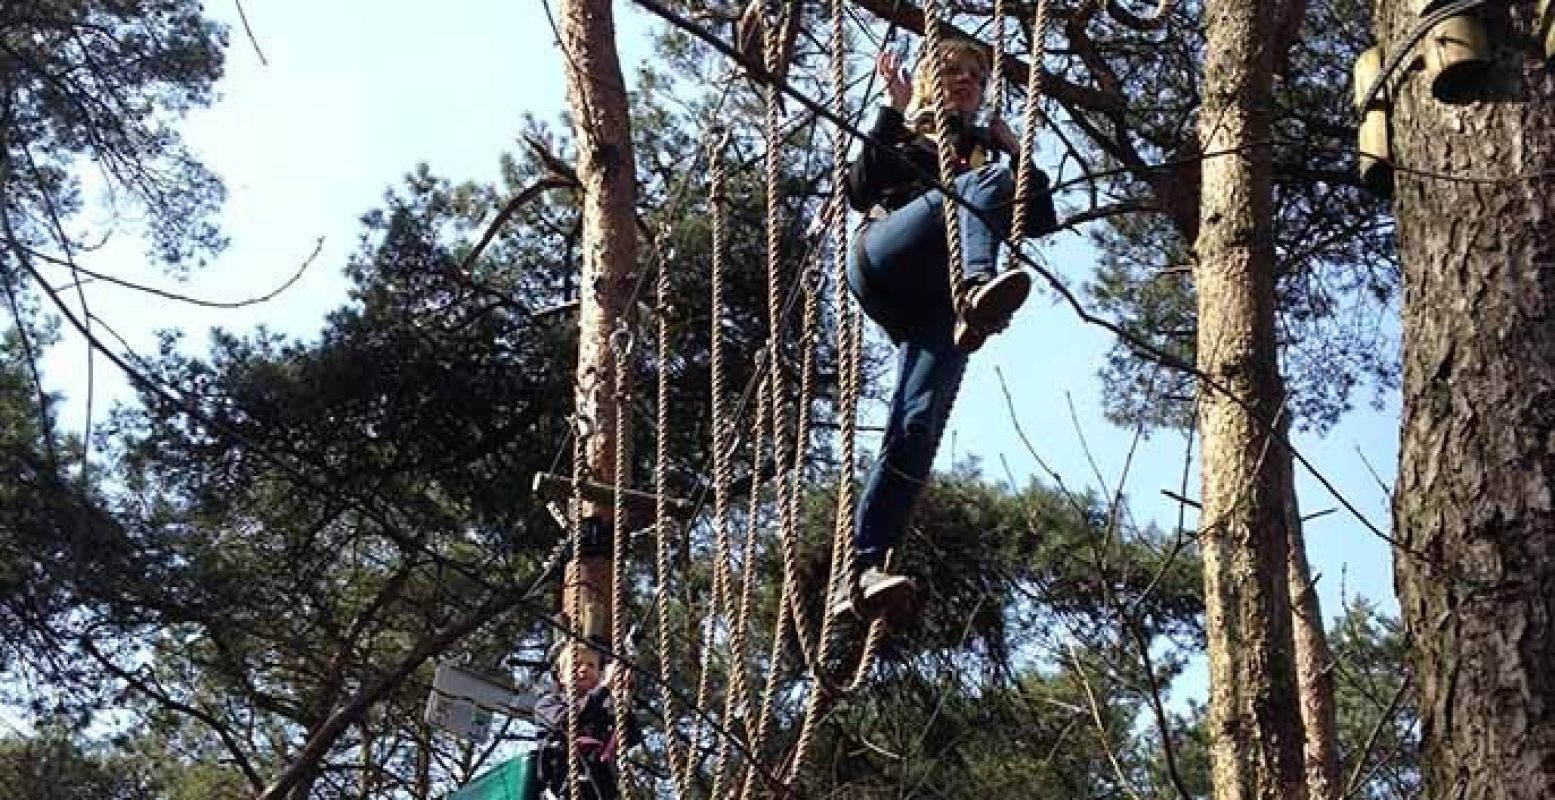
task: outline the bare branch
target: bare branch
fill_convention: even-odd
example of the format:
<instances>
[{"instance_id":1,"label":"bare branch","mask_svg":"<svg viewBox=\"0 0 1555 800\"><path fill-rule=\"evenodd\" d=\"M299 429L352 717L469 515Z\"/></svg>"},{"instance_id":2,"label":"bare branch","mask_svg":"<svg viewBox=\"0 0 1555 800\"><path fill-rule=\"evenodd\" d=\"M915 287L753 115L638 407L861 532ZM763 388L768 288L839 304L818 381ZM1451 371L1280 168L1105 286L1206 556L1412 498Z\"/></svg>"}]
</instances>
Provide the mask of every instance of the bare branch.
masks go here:
<instances>
[{"instance_id":1,"label":"bare branch","mask_svg":"<svg viewBox=\"0 0 1555 800\"><path fill-rule=\"evenodd\" d=\"M473 266L504 225L523 207L547 191L560 188L575 188L578 184L575 176L569 177L553 174L541 178L523 189L506 204L486 230L481 239L466 257L454 276L456 280L466 284L473 282Z\"/></svg>"},{"instance_id":2,"label":"bare branch","mask_svg":"<svg viewBox=\"0 0 1555 800\"><path fill-rule=\"evenodd\" d=\"M1088 223L1120 216L1143 213L1164 213L1160 205L1153 200L1135 200L1094 207L1065 217L1058 225L1058 230L1069 230Z\"/></svg>"},{"instance_id":3,"label":"bare branch","mask_svg":"<svg viewBox=\"0 0 1555 800\"><path fill-rule=\"evenodd\" d=\"M1386 708L1369 733L1360 753L1355 758L1351 774L1346 782L1342 800L1355 796L1363 786L1365 777L1362 773L1384 727L1393 722L1400 702L1412 686L1413 676L1407 672Z\"/></svg>"},{"instance_id":4,"label":"bare branch","mask_svg":"<svg viewBox=\"0 0 1555 800\"><path fill-rule=\"evenodd\" d=\"M128 686L163 706L202 722L216 734L251 787L257 790L263 786L263 780L244 754L244 749L231 730L212 714L178 700L115 663L98 649L91 636L82 636L79 644L89 656L107 671L125 682Z\"/></svg>"},{"instance_id":5,"label":"bare branch","mask_svg":"<svg viewBox=\"0 0 1555 800\"><path fill-rule=\"evenodd\" d=\"M523 592L495 592L475 610L456 622L424 638L392 668L364 686L310 733L308 739L286 769L258 795L257 800L279 800L312 771L347 727L354 723L373 705L395 690L426 660L441 653L500 614L525 602L534 591L546 584L564 554L564 543L556 548Z\"/></svg>"},{"instance_id":6,"label":"bare branch","mask_svg":"<svg viewBox=\"0 0 1555 800\"><path fill-rule=\"evenodd\" d=\"M315 242L314 248L293 274L277 287L261 295L241 300L229 301L207 300L137 283L93 270L64 260L58 259L28 248L29 255L39 260L58 266L68 266L74 271L97 281L191 305L217 309L234 309L262 304L277 297L295 285L315 262L322 249L325 239L320 236Z\"/></svg>"},{"instance_id":7,"label":"bare branch","mask_svg":"<svg viewBox=\"0 0 1555 800\"><path fill-rule=\"evenodd\" d=\"M1072 642L1069 647L1071 661L1076 675L1080 681L1088 702L1092 720L1098 732L1098 739L1112 767L1119 785L1131 800L1142 800L1141 796L1128 779L1108 739L1110 732L1102 718L1099 702L1088 678L1083 664Z\"/></svg>"},{"instance_id":8,"label":"bare branch","mask_svg":"<svg viewBox=\"0 0 1555 800\"><path fill-rule=\"evenodd\" d=\"M262 50L251 26L245 11L242 0L234 0L244 31L262 66L268 66L268 62Z\"/></svg>"}]
</instances>

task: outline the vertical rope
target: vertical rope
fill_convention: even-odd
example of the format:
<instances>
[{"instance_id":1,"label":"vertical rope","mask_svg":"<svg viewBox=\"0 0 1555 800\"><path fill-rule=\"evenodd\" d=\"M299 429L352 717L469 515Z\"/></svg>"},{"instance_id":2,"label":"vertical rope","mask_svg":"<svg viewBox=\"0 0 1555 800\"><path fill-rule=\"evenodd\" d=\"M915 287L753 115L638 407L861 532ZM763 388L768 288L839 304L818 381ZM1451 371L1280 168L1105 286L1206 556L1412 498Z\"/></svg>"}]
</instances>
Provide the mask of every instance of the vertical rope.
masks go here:
<instances>
[{"instance_id":1,"label":"vertical rope","mask_svg":"<svg viewBox=\"0 0 1555 800\"><path fill-rule=\"evenodd\" d=\"M1006 20L1008 13L1005 0L995 0L993 8L993 18L991 56L989 83L993 89L992 107L995 114L1002 116L1007 102L1007 89L1004 79L1005 66Z\"/></svg>"},{"instance_id":2,"label":"vertical rope","mask_svg":"<svg viewBox=\"0 0 1555 800\"><path fill-rule=\"evenodd\" d=\"M750 737L748 654L749 624L756 586L760 576L754 566L759 555L759 498L756 489L761 480L760 465L758 460L753 466L751 479L753 490L747 522L745 540L740 562L742 569L739 607L730 636L730 679L724 714L727 730L733 735L737 718L744 722L746 739ZM719 769L714 786L721 787L731 742L725 737L725 750L719 754ZM716 789L712 797L722 796ZM735 780L739 779L736 771Z\"/></svg>"},{"instance_id":3,"label":"vertical rope","mask_svg":"<svg viewBox=\"0 0 1555 800\"><path fill-rule=\"evenodd\" d=\"M798 580L798 519L802 485L811 421L811 406L814 394L815 350L818 340L820 296L825 286L825 275L819 266L807 263L802 274L804 297L801 341L803 350L794 445L786 504L782 511L782 540L785 580ZM801 598L798 592L791 592L789 611L793 616L795 631L804 660L812 672L822 668L818 660L821 640L812 638L807 618L801 606ZM819 237L824 242L827 233L845 216L844 205L829 202L823 211L825 215Z\"/></svg>"},{"instance_id":4,"label":"vertical rope","mask_svg":"<svg viewBox=\"0 0 1555 800\"><path fill-rule=\"evenodd\" d=\"M852 535L856 496L853 475L858 400L860 393L861 320L846 289L845 276L848 241L845 224L838 232L834 256L839 314L838 339L842 452L827 592L828 603L832 593L848 575L852 557ZM827 679L820 671L812 670L812 689L807 701L794 752L785 780L792 783L798 778L809 753L821 714L829 702ZM870 625L855 674L843 689L843 693L855 691L867 677L885 630L884 622L875 619ZM823 618L820 640L820 653L816 661L823 669L832 659L836 638L833 632L834 617L828 612Z\"/></svg>"},{"instance_id":5,"label":"vertical rope","mask_svg":"<svg viewBox=\"0 0 1555 800\"><path fill-rule=\"evenodd\" d=\"M798 492L799 473L789 468L790 439L787 390L783 353L784 338L782 304L780 287L782 218L780 157L781 145L778 122L778 89L774 82L765 85L764 114L766 236L769 324L769 385L771 396L772 455L779 522L779 536L784 577L777 617L790 616L804 649L805 632L800 629L802 617L791 613L796 596L791 586L797 566L794 519L788 511ZM781 31L763 15L764 55L769 74L776 74L781 56ZM782 623L774 626L781 631Z\"/></svg>"},{"instance_id":6,"label":"vertical rope","mask_svg":"<svg viewBox=\"0 0 1555 800\"><path fill-rule=\"evenodd\" d=\"M938 0L925 0L923 9L925 26L926 56L933 59L933 110L939 178L942 185L954 186L956 153L950 134L950 118L948 85L944 77L951 54L943 45L943 24L938 9ZM951 297L958 309L962 303L964 254L962 250L958 208L947 199L944 216L947 251L947 279Z\"/></svg>"},{"instance_id":7,"label":"vertical rope","mask_svg":"<svg viewBox=\"0 0 1555 800\"><path fill-rule=\"evenodd\" d=\"M702 634L705 642L698 685L697 702L699 708L705 708L708 702L718 619L726 614L730 590L729 490L732 482L731 449L732 428L728 418L723 342L723 325L725 314L725 259L727 246L726 171L723 156L729 137L725 132L714 144L709 153L712 254L710 289L710 375L709 402L711 411L714 513L713 517L714 535L712 598ZM716 785L726 762L728 745L726 741L721 744L714 780Z\"/></svg>"},{"instance_id":8,"label":"vertical rope","mask_svg":"<svg viewBox=\"0 0 1555 800\"><path fill-rule=\"evenodd\" d=\"M581 575L575 574L564 578L564 591L571 593L564 606L572 609L579 619L567 619L566 624L570 635L563 643L562 653L567 657L566 669L561 669L563 695L566 699L568 784L567 795L572 800L581 800L578 787L582 777L578 755L578 717L574 699L576 684L571 663L576 640L583 636L581 613L583 594ZM593 434L586 419L575 412L574 421L576 428L573 447L573 493L569 505L571 560L577 565L582 543L582 518L583 502L582 491L587 438Z\"/></svg>"},{"instance_id":9,"label":"vertical rope","mask_svg":"<svg viewBox=\"0 0 1555 800\"><path fill-rule=\"evenodd\" d=\"M885 627L884 622L877 619L871 623L857 668L853 677L841 690L845 693L851 693L860 689L867 678L880 645L884 641Z\"/></svg>"},{"instance_id":10,"label":"vertical rope","mask_svg":"<svg viewBox=\"0 0 1555 800\"><path fill-rule=\"evenodd\" d=\"M846 215L845 191L850 137L841 129L833 129L833 194L843 216L833 234L833 272L837 333L836 356L838 360L841 461L831 555L826 588L827 603L849 570L852 559L853 471L854 467L858 392L858 340L860 321L848 287L847 264L850 243ZM835 100L832 111L840 118L847 118L844 9L845 0L831 0L831 32L833 43L830 65L830 76ZM832 616L828 611L822 624L822 664L826 663L830 649Z\"/></svg>"},{"instance_id":11,"label":"vertical rope","mask_svg":"<svg viewBox=\"0 0 1555 800\"><path fill-rule=\"evenodd\" d=\"M782 478L789 450L786 381L784 375L781 276L781 241L782 223L780 154L781 150L778 121L778 89L775 83L770 82L765 85L763 109L764 161L766 219L766 262L769 326L768 351L768 372L772 406L771 412L773 459L778 486L779 509L785 506L789 485ZM762 14L765 63L769 74L774 74L779 66L781 44L779 27Z\"/></svg>"},{"instance_id":12,"label":"vertical rope","mask_svg":"<svg viewBox=\"0 0 1555 800\"><path fill-rule=\"evenodd\" d=\"M610 345L614 358L614 390L615 404L614 435L615 447L612 535L611 649L619 657L612 668L616 679L611 687L614 715L614 732L618 746L618 755L623 750L630 707L630 693L624 687L621 670L628 669L622 659L627 654L625 589L626 553L628 548L626 511L623 491L630 479L627 452L628 427L627 423L629 375L627 371L633 336L624 318L618 318L616 330L612 334ZM618 787L622 797L630 797L631 771L629 762L624 758L618 758Z\"/></svg>"},{"instance_id":13,"label":"vertical rope","mask_svg":"<svg viewBox=\"0 0 1555 800\"><path fill-rule=\"evenodd\" d=\"M817 654L810 664L811 686L786 780L791 783L796 779L809 752L820 713L827 703L827 687L824 672L831 658L833 640L834 616L830 611L831 597L849 572L851 537L851 510L846 512L848 522L842 521L843 504L852 505L852 460L854 456L857 392L855 334L857 323L846 287L847 225L838 224L834 242L833 260L838 318L838 349L842 451L843 465L839 475L837 518L834 523L828 576L824 586L822 623L818 637ZM834 197L840 201L843 188L840 179L845 160L834 166ZM833 0L833 32L836 36L841 25L839 17L842 0ZM834 156L846 157L846 142L838 131L834 145ZM838 75L842 67L833 59L833 83L839 83L844 79ZM836 207L846 208L839 202Z\"/></svg>"},{"instance_id":14,"label":"vertical rope","mask_svg":"<svg viewBox=\"0 0 1555 800\"><path fill-rule=\"evenodd\" d=\"M670 554L667 481L669 460L668 440L670 395L669 378L670 328L670 295L669 265L663 242L669 232L663 231L653 241L653 255L657 265L654 312L657 322L656 350L659 366L656 378L655 464L654 471L655 503L654 530L655 537L656 623L659 677L662 686L671 686L673 654L670 633L670 613L671 561ZM688 759L675 735L678 705L674 692L664 693L665 742L666 758L672 777L680 773L678 763Z\"/></svg>"},{"instance_id":15,"label":"vertical rope","mask_svg":"<svg viewBox=\"0 0 1555 800\"><path fill-rule=\"evenodd\" d=\"M837 321L842 458L833 535L833 547L827 589L829 594L852 563L853 545L852 539L855 492L853 477L856 454L857 409L860 385L859 363L862 322L848 286L847 271L850 244L845 195L851 135L833 127L833 191L841 216L833 237L834 292ZM846 92L847 88L845 12L845 0L831 0L831 34L833 43L829 67L834 99L833 112L840 118L847 118ZM822 636L823 642L829 641L831 619L828 613Z\"/></svg>"},{"instance_id":16,"label":"vertical rope","mask_svg":"<svg viewBox=\"0 0 1555 800\"><path fill-rule=\"evenodd\" d=\"M833 198L838 217L833 235L833 266L837 326L841 428L841 466L828 576L823 600L828 606L833 593L850 572L855 494L853 478L860 371L859 366L861 323L847 286L846 272L849 244L844 197L849 139L840 131L833 132ZM823 671L832 659L834 618L827 608L819 636L819 654L811 666L812 685L786 780L792 784L803 769L822 710L827 704L828 692ZM844 0L831 0L831 31L832 43L830 69L835 112L840 118L846 115L846 85ZM863 658L866 670L883 626L878 621L872 625Z\"/></svg>"},{"instance_id":17,"label":"vertical rope","mask_svg":"<svg viewBox=\"0 0 1555 800\"><path fill-rule=\"evenodd\" d=\"M769 330L768 353L768 377L771 401L772 458L781 528L779 534L783 559L783 579L774 622L774 636L768 664L767 681L755 732L751 738L753 752L759 752L769 726L776 694L776 684L787 640L783 635L788 622L798 618L790 612L794 601L793 577L795 563L792 526L787 511L791 493L797 491L797 474L788 469L789 448L786 386L782 357L783 335L780 285L782 212L780 193L780 140L778 128L778 88L770 82L764 89L764 115L766 230ZM765 61L770 74L777 69L780 52L779 31L763 15L765 43Z\"/></svg>"},{"instance_id":18,"label":"vertical rope","mask_svg":"<svg viewBox=\"0 0 1555 800\"><path fill-rule=\"evenodd\" d=\"M1022 124L1022 129L1016 176L1016 197L1013 210L1010 234L1010 246L1013 252L1021 246L1027 223L1028 188L1035 155L1035 133L1038 121L1038 113L1042 90L1042 66L1045 60L1045 51L1048 20L1048 0L1036 0L1031 31L1031 54Z\"/></svg>"},{"instance_id":19,"label":"vertical rope","mask_svg":"<svg viewBox=\"0 0 1555 800\"><path fill-rule=\"evenodd\" d=\"M709 152L712 254L711 258L709 343L710 347L710 375L709 402L711 411L714 513L713 522L718 549L727 550L728 542L729 485L732 479L730 442L731 428L728 418L723 349L725 307L725 261L727 246L727 216L725 188L726 170L723 157L728 141L728 133L723 131ZM713 592L715 608L723 608L729 591L726 572L715 571Z\"/></svg>"},{"instance_id":20,"label":"vertical rope","mask_svg":"<svg viewBox=\"0 0 1555 800\"><path fill-rule=\"evenodd\" d=\"M739 606L730 632L729 685L724 712L727 730L732 734L735 730L734 719L743 720L747 742L753 737L750 709L750 680L748 675L749 633L755 586L760 577L755 567L759 557L761 486L764 480L762 465L763 433L768 413L768 394L758 391L756 419L753 425L751 468L749 479L751 488L747 504L744 546L740 561L741 570ZM720 752L711 797L720 797L731 753L731 741L726 737ZM739 783L742 771L749 777L752 765L748 763L733 775L734 782ZM782 625L783 607L778 607L776 624ZM781 475L780 465L774 464L774 475ZM759 750L760 734L756 734L758 743L753 750Z\"/></svg>"},{"instance_id":21,"label":"vertical rope","mask_svg":"<svg viewBox=\"0 0 1555 800\"><path fill-rule=\"evenodd\" d=\"M750 481L751 491L747 502L741 604L731 636L730 674L731 680L724 711L726 729L733 733L732 719L737 715L745 719L747 741L753 737L752 722L749 718L749 689L745 674L750 609L754 585L758 577L754 567L760 530L761 486L765 479L762 467L761 452L765 444L764 435L769 409L769 396L758 390L756 415L752 425L752 449ZM711 797L718 798L725 778L731 749L731 742L725 738L720 749ZM781 625L783 610L779 607L775 624Z\"/></svg>"},{"instance_id":22,"label":"vertical rope","mask_svg":"<svg viewBox=\"0 0 1555 800\"><path fill-rule=\"evenodd\" d=\"M785 636L790 615L780 610L788 607L793 589L793 581L783 581L778 602L780 611L776 616L764 690L755 730L750 739L750 750L758 755L764 745L767 732L770 725L777 692L777 680L782 663L786 655L787 637ZM754 773L747 776L741 794L742 799L748 797L753 787Z\"/></svg>"}]
</instances>

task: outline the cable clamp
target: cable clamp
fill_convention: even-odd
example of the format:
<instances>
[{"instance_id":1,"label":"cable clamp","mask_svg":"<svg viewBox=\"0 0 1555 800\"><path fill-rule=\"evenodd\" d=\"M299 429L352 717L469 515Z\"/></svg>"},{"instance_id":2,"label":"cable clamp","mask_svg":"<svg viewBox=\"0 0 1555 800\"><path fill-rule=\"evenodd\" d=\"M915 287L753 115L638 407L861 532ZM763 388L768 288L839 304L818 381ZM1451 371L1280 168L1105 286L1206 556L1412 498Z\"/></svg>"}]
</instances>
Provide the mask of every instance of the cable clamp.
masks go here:
<instances>
[{"instance_id":1,"label":"cable clamp","mask_svg":"<svg viewBox=\"0 0 1555 800\"><path fill-rule=\"evenodd\" d=\"M611 350L616 356L624 358L630 354L635 342L635 337L626 324L624 317L618 317L616 327L609 337L609 345Z\"/></svg>"}]
</instances>

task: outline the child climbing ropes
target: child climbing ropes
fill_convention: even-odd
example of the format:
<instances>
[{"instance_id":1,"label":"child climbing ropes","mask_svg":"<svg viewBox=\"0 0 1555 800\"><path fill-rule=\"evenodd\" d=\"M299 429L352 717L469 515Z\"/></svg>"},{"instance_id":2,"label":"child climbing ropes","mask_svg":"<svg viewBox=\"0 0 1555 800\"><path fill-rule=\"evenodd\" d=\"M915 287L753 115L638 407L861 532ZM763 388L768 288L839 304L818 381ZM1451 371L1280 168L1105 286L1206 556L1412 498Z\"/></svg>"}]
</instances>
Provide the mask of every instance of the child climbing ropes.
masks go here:
<instances>
[{"instance_id":1,"label":"child climbing ropes","mask_svg":"<svg viewBox=\"0 0 1555 800\"><path fill-rule=\"evenodd\" d=\"M612 662L606 667L603 652L592 644L580 642L561 646L552 661L552 673L557 685L556 691L538 698L535 708L535 720L546 732L539 759L540 782L553 798L566 798L569 771L567 767L569 724L567 707L570 701L575 707L577 734L577 751L581 764L577 798L581 800L615 800L619 795L616 761L619 754L642 740L635 720L629 716L625 738L617 736L612 688L619 685L629 693L631 685L631 671ZM572 698L567 697L564 677L570 671L572 678Z\"/></svg>"},{"instance_id":2,"label":"child climbing ropes","mask_svg":"<svg viewBox=\"0 0 1555 800\"><path fill-rule=\"evenodd\" d=\"M989 64L985 51L972 41L952 39L941 44L944 67L937 71L932 53L923 53L910 80L900 54L887 49L877 59L877 70L884 79L886 97L860 155L849 167L846 189L851 207L868 215L851 248L847 272L849 285L864 312L887 333L897 350L897 379L881 452L859 501L854 538L856 556L845 592L833 601L833 612L900 617L911 605L914 588L909 578L885 572L885 554L901 540L909 514L929 476L934 456L970 353L1006 325L1030 292L1031 278L1025 270L997 271L998 246L1008 234L1016 191L1010 165L995 162L1000 153L1018 157L1019 145L1007 124L996 116L986 127L977 125ZM967 205L958 204L937 188L939 139L934 120L935 80L945 82L956 166L952 189ZM1027 193L1028 232L1039 235L1055 229L1055 217L1047 176L1032 165ZM944 214L952 207L959 216L963 259L956 291L952 292Z\"/></svg>"}]
</instances>

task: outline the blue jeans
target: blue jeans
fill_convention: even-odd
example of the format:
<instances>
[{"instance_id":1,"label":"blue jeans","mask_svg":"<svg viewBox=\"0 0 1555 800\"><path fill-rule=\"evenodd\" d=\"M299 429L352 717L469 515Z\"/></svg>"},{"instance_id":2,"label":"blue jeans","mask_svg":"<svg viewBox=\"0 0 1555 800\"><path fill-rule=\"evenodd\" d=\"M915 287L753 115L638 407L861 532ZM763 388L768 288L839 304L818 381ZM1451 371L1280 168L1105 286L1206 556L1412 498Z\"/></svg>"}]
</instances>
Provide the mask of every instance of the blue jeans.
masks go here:
<instances>
[{"instance_id":1,"label":"blue jeans","mask_svg":"<svg viewBox=\"0 0 1555 800\"><path fill-rule=\"evenodd\" d=\"M953 334L957 316L950 292L943 216L947 198L937 189L926 192L885 217L867 224L861 231L848 260L848 282L863 311L886 331L896 347L898 376L881 451L863 490L855 521L855 570L880 565L887 551L901 540L909 514L929 477L934 457L968 358L954 346ZM974 282L994 276L999 242L1007 234L1014 184L1006 166L990 165L957 176L953 185L959 195L991 220L992 226L959 205L965 279Z\"/></svg>"}]
</instances>

